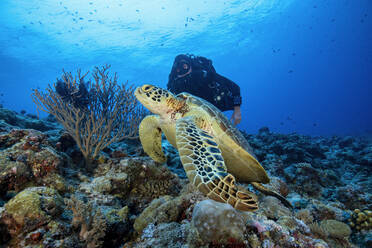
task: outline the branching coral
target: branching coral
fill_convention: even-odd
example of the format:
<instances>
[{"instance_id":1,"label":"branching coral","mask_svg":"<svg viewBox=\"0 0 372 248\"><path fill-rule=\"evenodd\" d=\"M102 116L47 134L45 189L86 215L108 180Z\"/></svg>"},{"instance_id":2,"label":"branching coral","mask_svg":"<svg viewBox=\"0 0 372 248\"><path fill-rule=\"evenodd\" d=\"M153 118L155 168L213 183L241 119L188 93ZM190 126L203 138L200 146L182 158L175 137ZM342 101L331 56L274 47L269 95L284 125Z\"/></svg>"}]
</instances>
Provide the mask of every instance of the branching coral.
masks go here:
<instances>
[{"instance_id":1,"label":"branching coral","mask_svg":"<svg viewBox=\"0 0 372 248\"><path fill-rule=\"evenodd\" d=\"M132 138L137 136L138 126L144 114L144 110L138 103L133 94L134 87L126 84L120 85L117 82L117 75L110 76L109 71L110 66L106 65L101 68L96 67L93 76L93 82L84 83L84 79L87 74L84 75L78 70L76 77L69 73L64 72L62 78L65 90L63 94L56 92L60 87L61 81L57 84L49 85L45 92L34 89L32 95L33 100L40 109L54 116L62 124L69 134L73 137L88 163L99 155L100 151L108 146L112 143L127 138ZM75 100L81 89L81 84L87 85L82 88L88 87L90 92L84 94L83 100ZM70 93L70 97L65 96ZM87 105L82 106L83 103Z\"/></svg>"}]
</instances>

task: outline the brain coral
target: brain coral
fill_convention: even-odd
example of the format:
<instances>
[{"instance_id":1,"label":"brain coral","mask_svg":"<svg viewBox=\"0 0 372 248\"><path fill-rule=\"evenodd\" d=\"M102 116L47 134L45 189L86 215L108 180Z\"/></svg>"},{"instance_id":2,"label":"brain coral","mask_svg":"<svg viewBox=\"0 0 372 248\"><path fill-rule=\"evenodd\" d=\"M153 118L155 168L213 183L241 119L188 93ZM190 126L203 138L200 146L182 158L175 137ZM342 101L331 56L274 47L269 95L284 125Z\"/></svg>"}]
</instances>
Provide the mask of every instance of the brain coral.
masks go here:
<instances>
[{"instance_id":1,"label":"brain coral","mask_svg":"<svg viewBox=\"0 0 372 248\"><path fill-rule=\"evenodd\" d=\"M334 238L338 238L340 239L349 237L351 233L351 231L350 227L346 224L342 222L335 220L324 220L320 222L320 224L321 228L326 231L329 237Z\"/></svg>"}]
</instances>

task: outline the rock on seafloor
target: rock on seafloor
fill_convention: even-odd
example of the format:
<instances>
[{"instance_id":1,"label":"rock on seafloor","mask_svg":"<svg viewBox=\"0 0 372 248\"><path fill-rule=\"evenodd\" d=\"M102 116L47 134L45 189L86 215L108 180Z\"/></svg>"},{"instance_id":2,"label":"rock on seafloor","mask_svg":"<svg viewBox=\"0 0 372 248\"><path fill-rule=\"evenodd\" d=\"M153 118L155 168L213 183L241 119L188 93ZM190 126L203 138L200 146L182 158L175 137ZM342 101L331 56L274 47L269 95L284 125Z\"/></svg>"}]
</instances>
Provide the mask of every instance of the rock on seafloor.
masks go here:
<instances>
[{"instance_id":1,"label":"rock on seafloor","mask_svg":"<svg viewBox=\"0 0 372 248\"><path fill-rule=\"evenodd\" d=\"M168 159L167 163L159 164L150 159L144 152L138 140L124 141L113 144L100 153L93 171L84 170L82 156L71 136L56 123L27 117L5 109L0 109L0 247L185 247L241 247L256 248L271 247L300 248L315 247L319 248L372 247L372 178L370 174L372 166L372 141L355 137L313 137L294 134L274 134L267 128L263 128L255 135L244 134L271 179L267 187L285 196L295 208L289 209L276 198L259 193L248 184L240 183L239 187L250 189L258 196L259 210L252 212L239 211L226 204L216 202L207 198L188 182L177 152L167 141L163 139L163 148Z\"/></svg>"},{"instance_id":2,"label":"rock on seafloor","mask_svg":"<svg viewBox=\"0 0 372 248\"><path fill-rule=\"evenodd\" d=\"M193 212L192 219L192 223L195 227L199 233L203 241L208 243L216 241L227 243L227 239L233 239L241 243L244 241L245 222L241 214L228 204L220 203L209 199L200 202L195 205Z\"/></svg>"}]
</instances>

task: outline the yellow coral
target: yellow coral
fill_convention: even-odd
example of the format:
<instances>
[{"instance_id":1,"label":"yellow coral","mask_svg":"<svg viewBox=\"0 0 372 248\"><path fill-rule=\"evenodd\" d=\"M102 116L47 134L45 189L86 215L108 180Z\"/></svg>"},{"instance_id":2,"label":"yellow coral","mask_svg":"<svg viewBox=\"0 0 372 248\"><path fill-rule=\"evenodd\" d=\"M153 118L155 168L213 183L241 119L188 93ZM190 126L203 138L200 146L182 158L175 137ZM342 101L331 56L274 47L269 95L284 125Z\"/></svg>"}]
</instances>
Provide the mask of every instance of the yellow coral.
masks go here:
<instances>
[{"instance_id":1,"label":"yellow coral","mask_svg":"<svg viewBox=\"0 0 372 248\"><path fill-rule=\"evenodd\" d=\"M350 219L349 220L349 226L352 228L358 230L356 231L366 230L370 230L372 226L372 211L370 210L365 210L355 209Z\"/></svg>"}]
</instances>

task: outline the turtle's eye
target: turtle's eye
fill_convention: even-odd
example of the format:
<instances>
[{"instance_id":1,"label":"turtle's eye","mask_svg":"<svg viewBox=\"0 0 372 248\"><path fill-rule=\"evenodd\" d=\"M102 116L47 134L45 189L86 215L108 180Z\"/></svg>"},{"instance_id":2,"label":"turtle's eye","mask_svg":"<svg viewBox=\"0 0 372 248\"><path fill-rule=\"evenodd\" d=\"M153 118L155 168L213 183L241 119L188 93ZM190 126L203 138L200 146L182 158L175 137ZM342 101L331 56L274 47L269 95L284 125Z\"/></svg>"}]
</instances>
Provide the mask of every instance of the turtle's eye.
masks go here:
<instances>
[{"instance_id":1,"label":"turtle's eye","mask_svg":"<svg viewBox=\"0 0 372 248\"><path fill-rule=\"evenodd\" d=\"M150 91L152 87L149 85L144 85L143 87L142 85L142 89L145 93L146 92Z\"/></svg>"}]
</instances>

